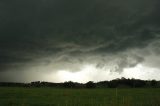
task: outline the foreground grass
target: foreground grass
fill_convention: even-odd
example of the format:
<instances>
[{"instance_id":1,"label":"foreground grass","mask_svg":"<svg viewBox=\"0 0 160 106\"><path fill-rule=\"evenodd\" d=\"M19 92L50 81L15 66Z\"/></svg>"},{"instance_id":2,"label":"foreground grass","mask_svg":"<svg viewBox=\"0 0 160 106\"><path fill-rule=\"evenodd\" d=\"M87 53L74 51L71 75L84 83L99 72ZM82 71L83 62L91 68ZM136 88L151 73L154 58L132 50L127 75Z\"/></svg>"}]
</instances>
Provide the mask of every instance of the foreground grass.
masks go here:
<instances>
[{"instance_id":1,"label":"foreground grass","mask_svg":"<svg viewBox=\"0 0 160 106\"><path fill-rule=\"evenodd\" d=\"M157 88L153 89L149 88L139 89L112 89L65 89L45 88L25 88L3 87L1 88L0 89L0 106L160 106L160 89Z\"/></svg>"}]
</instances>

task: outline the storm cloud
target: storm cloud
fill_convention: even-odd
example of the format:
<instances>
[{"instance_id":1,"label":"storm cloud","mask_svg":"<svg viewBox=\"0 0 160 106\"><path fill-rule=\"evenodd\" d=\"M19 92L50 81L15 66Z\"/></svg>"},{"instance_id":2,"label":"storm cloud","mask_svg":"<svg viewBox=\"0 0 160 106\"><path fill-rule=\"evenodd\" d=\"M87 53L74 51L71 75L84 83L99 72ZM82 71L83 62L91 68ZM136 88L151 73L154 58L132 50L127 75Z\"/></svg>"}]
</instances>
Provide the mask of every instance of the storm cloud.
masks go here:
<instances>
[{"instance_id":1,"label":"storm cloud","mask_svg":"<svg viewBox=\"0 0 160 106\"><path fill-rule=\"evenodd\" d=\"M59 70L63 70L65 69L74 72L79 71L83 65L92 64L99 70L103 69L108 71L122 73L125 68L131 68L141 64L148 67L153 67L160 69L158 62L160 61L159 55L160 51L160 16L159 12L160 8L160 0L86 0L36 0L32 1L22 0L0 0L0 68L1 76L6 75L7 76L8 71L20 73L25 72L33 72L37 70L43 73L50 73L51 70L55 72ZM1 77L0 80L5 80L9 77L3 78Z\"/></svg>"}]
</instances>

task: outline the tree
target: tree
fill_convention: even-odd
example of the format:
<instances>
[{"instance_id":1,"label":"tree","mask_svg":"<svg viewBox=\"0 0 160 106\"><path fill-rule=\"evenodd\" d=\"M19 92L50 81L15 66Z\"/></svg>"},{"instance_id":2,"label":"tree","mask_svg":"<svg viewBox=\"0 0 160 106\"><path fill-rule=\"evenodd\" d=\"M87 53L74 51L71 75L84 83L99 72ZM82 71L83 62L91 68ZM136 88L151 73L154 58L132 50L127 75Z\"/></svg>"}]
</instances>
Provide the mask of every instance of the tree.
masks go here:
<instances>
[{"instance_id":1,"label":"tree","mask_svg":"<svg viewBox=\"0 0 160 106\"><path fill-rule=\"evenodd\" d=\"M157 81L156 80L152 80L151 82L151 86L154 87L157 85Z\"/></svg>"},{"instance_id":2,"label":"tree","mask_svg":"<svg viewBox=\"0 0 160 106\"><path fill-rule=\"evenodd\" d=\"M94 82L92 81L90 81L86 83L86 88L95 88L96 86Z\"/></svg>"},{"instance_id":3,"label":"tree","mask_svg":"<svg viewBox=\"0 0 160 106\"><path fill-rule=\"evenodd\" d=\"M75 83L71 81L67 81L69 82L64 82L63 85L63 87L68 88L74 88L75 87Z\"/></svg>"},{"instance_id":4,"label":"tree","mask_svg":"<svg viewBox=\"0 0 160 106\"><path fill-rule=\"evenodd\" d=\"M41 82L39 81L34 81L36 82L31 82L31 86L38 87L40 87Z\"/></svg>"}]
</instances>

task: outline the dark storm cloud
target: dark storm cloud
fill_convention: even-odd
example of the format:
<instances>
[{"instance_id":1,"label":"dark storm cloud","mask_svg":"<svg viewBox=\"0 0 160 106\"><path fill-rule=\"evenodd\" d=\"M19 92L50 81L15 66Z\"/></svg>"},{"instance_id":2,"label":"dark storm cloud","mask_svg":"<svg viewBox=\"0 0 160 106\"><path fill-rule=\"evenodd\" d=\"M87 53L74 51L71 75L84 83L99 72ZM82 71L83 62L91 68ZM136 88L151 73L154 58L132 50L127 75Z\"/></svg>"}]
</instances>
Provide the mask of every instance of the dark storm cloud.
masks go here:
<instances>
[{"instance_id":1,"label":"dark storm cloud","mask_svg":"<svg viewBox=\"0 0 160 106\"><path fill-rule=\"evenodd\" d=\"M73 66L69 63L76 63L75 67L80 63L85 63L85 61L92 62L93 58L98 62L97 65L99 67L106 62L106 60L102 63L101 59L105 58L106 54L116 54L120 52L124 52L125 50L137 48L143 48L147 46L152 42L160 38L160 17L159 12L160 8L160 4L159 0L91 0L33 0L35 1L19 0L9 1L1 0L0 3L0 65L0 71L11 69L15 66L16 67L22 67L28 64L40 62L47 64L55 63L60 64L55 67L61 67L61 64L67 63L66 68L68 65ZM132 67L143 61L142 57L135 56L132 60L137 59L132 63L127 63L131 61L129 61L124 57L122 61L118 63L120 68L117 70L121 70L125 67ZM91 59L86 57L90 56L94 57ZM44 58L42 60L39 58Z\"/></svg>"}]
</instances>

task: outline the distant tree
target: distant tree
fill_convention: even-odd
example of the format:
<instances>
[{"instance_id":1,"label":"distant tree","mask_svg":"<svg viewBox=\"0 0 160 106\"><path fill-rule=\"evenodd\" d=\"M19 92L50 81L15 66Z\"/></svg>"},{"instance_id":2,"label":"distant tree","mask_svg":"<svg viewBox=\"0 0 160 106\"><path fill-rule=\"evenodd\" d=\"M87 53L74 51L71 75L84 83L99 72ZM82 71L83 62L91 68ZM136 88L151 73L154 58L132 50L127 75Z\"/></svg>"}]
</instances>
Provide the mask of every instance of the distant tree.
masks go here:
<instances>
[{"instance_id":1,"label":"distant tree","mask_svg":"<svg viewBox=\"0 0 160 106\"><path fill-rule=\"evenodd\" d=\"M69 82L64 82L63 85L63 87L68 88L74 88L75 87L75 83L71 81L67 81Z\"/></svg>"},{"instance_id":2,"label":"distant tree","mask_svg":"<svg viewBox=\"0 0 160 106\"><path fill-rule=\"evenodd\" d=\"M39 81L34 81L36 82L31 82L31 86L38 87L40 87L41 82Z\"/></svg>"},{"instance_id":3,"label":"distant tree","mask_svg":"<svg viewBox=\"0 0 160 106\"><path fill-rule=\"evenodd\" d=\"M147 85L145 81L143 80L138 79L134 79L133 81L134 85L134 87L145 87Z\"/></svg>"},{"instance_id":4,"label":"distant tree","mask_svg":"<svg viewBox=\"0 0 160 106\"><path fill-rule=\"evenodd\" d=\"M101 81L96 83L96 87L101 88L107 88L109 83L109 81Z\"/></svg>"},{"instance_id":5,"label":"distant tree","mask_svg":"<svg viewBox=\"0 0 160 106\"><path fill-rule=\"evenodd\" d=\"M92 81L90 81L86 83L86 88L95 88L96 86L96 84Z\"/></svg>"},{"instance_id":6,"label":"distant tree","mask_svg":"<svg viewBox=\"0 0 160 106\"><path fill-rule=\"evenodd\" d=\"M151 86L154 87L157 85L157 81L156 80L152 80L151 82Z\"/></svg>"},{"instance_id":7,"label":"distant tree","mask_svg":"<svg viewBox=\"0 0 160 106\"><path fill-rule=\"evenodd\" d=\"M113 80L109 82L108 85L109 88L116 88L118 85L118 80Z\"/></svg>"}]
</instances>

